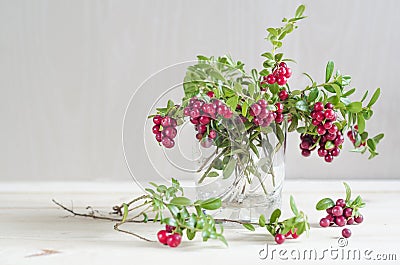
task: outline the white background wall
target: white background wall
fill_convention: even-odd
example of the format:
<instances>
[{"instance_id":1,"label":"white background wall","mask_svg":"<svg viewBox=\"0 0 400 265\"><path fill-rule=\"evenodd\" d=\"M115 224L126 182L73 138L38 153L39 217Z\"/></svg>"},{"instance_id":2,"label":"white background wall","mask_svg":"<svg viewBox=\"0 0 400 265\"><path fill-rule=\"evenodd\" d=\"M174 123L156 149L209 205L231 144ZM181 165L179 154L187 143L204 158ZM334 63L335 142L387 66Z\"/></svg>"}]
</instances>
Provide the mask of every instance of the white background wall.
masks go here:
<instances>
[{"instance_id":1,"label":"white background wall","mask_svg":"<svg viewBox=\"0 0 400 265\"><path fill-rule=\"evenodd\" d=\"M0 0L0 180L82 180L99 179L128 180L129 175L124 163L121 144L122 119L125 107L132 92L152 73L171 64L194 59L197 54L214 55L228 54L247 63L248 68L260 66L262 59L259 55L270 47L264 40L266 27L279 25L281 18L293 14L299 1L183 1L62 1L46 0L40 1ZM378 149L382 155L371 161L358 155L345 152L330 166L315 156L304 160L299 154L297 136L289 138L287 154L287 177L292 178L398 178L399 144L398 102L399 98L398 73L400 34L397 27L400 23L400 1L347 1L311 1L306 1L308 19L302 22L299 30L288 38L284 51L300 63L292 67L296 73L291 85L306 81L301 75L305 70L322 81L327 60L333 59L343 72L352 74L354 86L362 90L381 87L383 95L377 105L373 121L366 128L374 134L384 130L386 137Z\"/></svg>"}]
</instances>

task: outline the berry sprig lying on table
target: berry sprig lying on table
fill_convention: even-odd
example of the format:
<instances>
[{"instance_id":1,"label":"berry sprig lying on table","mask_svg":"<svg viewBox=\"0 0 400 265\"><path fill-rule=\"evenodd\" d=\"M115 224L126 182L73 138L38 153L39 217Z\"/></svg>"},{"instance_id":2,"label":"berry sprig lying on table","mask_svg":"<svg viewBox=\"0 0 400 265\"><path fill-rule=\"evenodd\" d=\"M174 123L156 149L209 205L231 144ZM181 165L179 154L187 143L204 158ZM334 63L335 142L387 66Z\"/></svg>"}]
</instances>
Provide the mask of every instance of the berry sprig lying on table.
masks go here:
<instances>
[{"instance_id":1,"label":"berry sprig lying on table","mask_svg":"<svg viewBox=\"0 0 400 265\"><path fill-rule=\"evenodd\" d=\"M150 221L159 223L165 225L165 229L161 230L157 233L157 238L160 243L173 247L179 246L182 240L183 235L186 235L187 239L193 240L198 233L204 242L210 239L217 239L227 245L223 232L223 223L233 223L240 224L249 230L254 231L256 226L265 227L269 233L275 237L275 241L280 245L288 237L296 238L309 229L309 224L306 216L303 212L298 210L293 198L290 199L290 203L294 216L285 220L279 221L281 212L278 208L272 213L268 222L264 215L260 215L258 223L242 222L237 220L221 219L216 219L211 215L212 211L219 209L222 205L220 198L212 198L205 200L192 201L184 195L182 188L177 180L172 179L172 185L168 187L164 185L158 185L154 183L150 183L155 189L148 188L145 190L149 193L120 206L123 217L121 221L115 225L116 230L123 232L128 232L119 228L122 224L135 221L137 223L137 219L142 218L142 222L146 223ZM133 213L133 217L128 216Z\"/></svg>"},{"instance_id":2,"label":"berry sprig lying on table","mask_svg":"<svg viewBox=\"0 0 400 265\"><path fill-rule=\"evenodd\" d=\"M316 210L326 210L328 215L320 220L320 227L326 227L336 225L340 227L347 225L359 224L363 222L363 216L358 210L366 205L362 200L360 196L357 196L353 201L351 198L351 190L348 184L344 182L344 184L346 191L346 199L338 198L335 203L331 198L325 198L320 200L316 205ZM342 232L343 237L347 238L351 236L351 232L349 228L344 228Z\"/></svg>"}]
</instances>

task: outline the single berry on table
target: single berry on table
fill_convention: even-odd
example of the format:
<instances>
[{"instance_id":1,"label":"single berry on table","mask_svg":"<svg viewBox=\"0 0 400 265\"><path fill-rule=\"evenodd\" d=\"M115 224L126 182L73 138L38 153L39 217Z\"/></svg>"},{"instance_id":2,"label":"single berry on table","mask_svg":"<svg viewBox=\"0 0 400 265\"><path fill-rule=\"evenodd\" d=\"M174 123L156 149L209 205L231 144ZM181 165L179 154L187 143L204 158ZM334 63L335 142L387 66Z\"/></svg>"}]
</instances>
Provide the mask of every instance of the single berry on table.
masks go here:
<instances>
[{"instance_id":1,"label":"single berry on table","mask_svg":"<svg viewBox=\"0 0 400 265\"><path fill-rule=\"evenodd\" d=\"M161 230L157 233L157 237L159 241L159 242L165 245L167 245L167 237L168 239L167 231L165 230Z\"/></svg>"},{"instance_id":2,"label":"single berry on table","mask_svg":"<svg viewBox=\"0 0 400 265\"><path fill-rule=\"evenodd\" d=\"M176 247L180 245L182 238L182 237L179 233L175 233L173 234L168 236L167 241L168 246L172 247Z\"/></svg>"},{"instance_id":3,"label":"single berry on table","mask_svg":"<svg viewBox=\"0 0 400 265\"><path fill-rule=\"evenodd\" d=\"M326 218L322 218L319 223L321 227L327 227L329 226L331 221L330 220Z\"/></svg>"},{"instance_id":4,"label":"single berry on table","mask_svg":"<svg viewBox=\"0 0 400 265\"><path fill-rule=\"evenodd\" d=\"M277 244L281 244L284 243L285 239L285 236L282 234L279 233L275 235L275 241Z\"/></svg>"},{"instance_id":5,"label":"single berry on table","mask_svg":"<svg viewBox=\"0 0 400 265\"><path fill-rule=\"evenodd\" d=\"M345 238L349 238L351 235L351 230L347 228L344 228L342 231L342 236Z\"/></svg>"}]
</instances>

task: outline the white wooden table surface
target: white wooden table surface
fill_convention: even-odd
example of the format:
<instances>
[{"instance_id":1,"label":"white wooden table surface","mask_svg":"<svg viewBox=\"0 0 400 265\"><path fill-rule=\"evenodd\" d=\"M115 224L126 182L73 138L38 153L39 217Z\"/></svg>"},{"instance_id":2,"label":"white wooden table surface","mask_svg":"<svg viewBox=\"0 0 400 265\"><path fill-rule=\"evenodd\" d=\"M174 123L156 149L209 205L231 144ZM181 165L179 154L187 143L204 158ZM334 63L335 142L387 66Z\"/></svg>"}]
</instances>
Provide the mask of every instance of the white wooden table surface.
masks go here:
<instances>
[{"instance_id":1,"label":"white wooden table surface","mask_svg":"<svg viewBox=\"0 0 400 265\"><path fill-rule=\"evenodd\" d=\"M354 235L347 240L347 246L339 246L338 240L342 229L337 227L325 228L318 228L319 219L325 214L314 209L315 204L321 197L344 198L344 189L341 181L304 181L286 181L284 189L283 216L290 215L288 202L289 194L293 194L299 207L308 214L311 225L310 237L302 236L296 240L288 240L282 245L276 245L271 236L267 236L264 230L257 229L255 233L241 229L227 229L225 233L230 247L225 247L218 241L202 242L198 239L193 241L183 241L180 247L174 249L163 246L157 243L148 243L113 230L113 222L71 216L51 202L52 197L68 206L72 205L76 211L85 212L88 205L105 212L109 211L111 206L119 204L142 193L133 182L121 183L88 183L84 182L48 183L0 183L0 265L19 264L146 264L265 264L290 262L299 264L304 263L345 264L360 263L357 259L348 261L341 259L342 255L347 259L347 252L361 252L361 260L373 264L379 264L375 259L397 259L397 261L378 261L381 263L398 264L400 259L400 216L399 212L400 194L400 181L346 181L351 185L354 194L360 194L368 205L362 210L365 220L363 224L349 227ZM130 224L126 227L140 234L155 239L155 235L162 226L155 224ZM320 260L310 262L307 255L315 249L317 256ZM260 251L268 244L268 257L261 259L260 252L265 257L267 251ZM302 257L298 260L293 260L300 252ZM307 257L303 259L304 251Z\"/></svg>"}]
</instances>

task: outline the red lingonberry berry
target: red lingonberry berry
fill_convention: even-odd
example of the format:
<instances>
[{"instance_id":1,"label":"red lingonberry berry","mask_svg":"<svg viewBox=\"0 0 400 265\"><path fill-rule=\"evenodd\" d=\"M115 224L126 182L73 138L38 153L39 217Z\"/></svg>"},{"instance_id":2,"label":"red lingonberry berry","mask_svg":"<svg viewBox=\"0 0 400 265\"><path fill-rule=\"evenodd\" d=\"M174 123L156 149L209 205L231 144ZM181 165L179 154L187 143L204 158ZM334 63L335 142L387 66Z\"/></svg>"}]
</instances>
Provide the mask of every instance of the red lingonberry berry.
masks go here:
<instances>
[{"instance_id":1,"label":"red lingonberry berry","mask_svg":"<svg viewBox=\"0 0 400 265\"><path fill-rule=\"evenodd\" d=\"M207 125L209 122L210 124L210 118L206 116L201 116L199 119L200 124Z\"/></svg>"},{"instance_id":2,"label":"red lingonberry berry","mask_svg":"<svg viewBox=\"0 0 400 265\"><path fill-rule=\"evenodd\" d=\"M333 109L333 107L334 107L332 103L328 102L327 104L326 102L325 108L328 109Z\"/></svg>"},{"instance_id":3,"label":"red lingonberry berry","mask_svg":"<svg viewBox=\"0 0 400 265\"><path fill-rule=\"evenodd\" d=\"M207 94L208 97L213 98L215 95L213 91L208 91Z\"/></svg>"},{"instance_id":4,"label":"red lingonberry berry","mask_svg":"<svg viewBox=\"0 0 400 265\"><path fill-rule=\"evenodd\" d=\"M161 124L164 128L165 127L171 126L171 117L167 116L166 115L163 119L162 117Z\"/></svg>"},{"instance_id":5,"label":"red lingonberry berry","mask_svg":"<svg viewBox=\"0 0 400 265\"><path fill-rule=\"evenodd\" d=\"M338 199L336 202L336 206L339 206L343 208L346 206L346 203L344 199Z\"/></svg>"},{"instance_id":6,"label":"red lingonberry berry","mask_svg":"<svg viewBox=\"0 0 400 265\"><path fill-rule=\"evenodd\" d=\"M161 124L162 116L161 115L157 115L153 117L153 123L157 125L160 125Z\"/></svg>"},{"instance_id":7,"label":"red lingonberry berry","mask_svg":"<svg viewBox=\"0 0 400 265\"><path fill-rule=\"evenodd\" d=\"M352 208L345 208L343 212L343 216L347 218L351 217L353 212Z\"/></svg>"},{"instance_id":8,"label":"red lingonberry berry","mask_svg":"<svg viewBox=\"0 0 400 265\"><path fill-rule=\"evenodd\" d=\"M342 231L342 236L345 238L349 238L351 235L351 230L347 228L344 228Z\"/></svg>"},{"instance_id":9,"label":"red lingonberry berry","mask_svg":"<svg viewBox=\"0 0 400 265\"><path fill-rule=\"evenodd\" d=\"M167 233L173 233L171 232L177 228L175 226L167 225L166 224L165 229Z\"/></svg>"},{"instance_id":10,"label":"red lingonberry berry","mask_svg":"<svg viewBox=\"0 0 400 265\"><path fill-rule=\"evenodd\" d=\"M169 127L165 128L162 132L163 136L168 137L168 138L173 139L175 138L177 134L177 130L173 127Z\"/></svg>"},{"instance_id":11,"label":"red lingonberry berry","mask_svg":"<svg viewBox=\"0 0 400 265\"><path fill-rule=\"evenodd\" d=\"M288 96L288 92L285 90L281 90L283 91L280 91L278 95L281 101L283 101L287 99L289 95Z\"/></svg>"},{"instance_id":12,"label":"red lingonberry berry","mask_svg":"<svg viewBox=\"0 0 400 265\"><path fill-rule=\"evenodd\" d=\"M168 148L172 148L175 144L174 140L171 139L167 137L163 137L162 139L162 143L164 147Z\"/></svg>"},{"instance_id":13,"label":"red lingonberry berry","mask_svg":"<svg viewBox=\"0 0 400 265\"><path fill-rule=\"evenodd\" d=\"M321 157L325 157L327 155L328 151L322 147L318 149L318 155Z\"/></svg>"},{"instance_id":14,"label":"red lingonberry berry","mask_svg":"<svg viewBox=\"0 0 400 265\"><path fill-rule=\"evenodd\" d=\"M325 117L323 111L318 111L317 113L316 111L315 118L315 119L321 122L325 119Z\"/></svg>"},{"instance_id":15,"label":"red lingonberry berry","mask_svg":"<svg viewBox=\"0 0 400 265\"><path fill-rule=\"evenodd\" d=\"M284 243L285 239L285 236L282 234L279 233L275 235L275 241L277 244L281 244Z\"/></svg>"},{"instance_id":16,"label":"red lingonberry berry","mask_svg":"<svg viewBox=\"0 0 400 265\"><path fill-rule=\"evenodd\" d=\"M168 236L167 241L168 246L172 247L176 247L180 245L182 238L182 237L179 233L175 233L173 234Z\"/></svg>"},{"instance_id":17,"label":"red lingonberry berry","mask_svg":"<svg viewBox=\"0 0 400 265\"><path fill-rule=\"evenodd\" d=\"M325 161L329 163L333 161L333 156L329 155L327 155L324 157Z\"/></svg>"},{"instance_id":18,"label":"red lingonberry berry","mask_svg":"<svg viewBox=\"0 0 400 265\"><path fill-rule=\"evenodd\" d=\"M331 155L335 157L339 156L340 152L340 149L338 147L334 147L331 151Z\"/></svg>"},{"instance_id":19,"label":"red lingonberry berry","mask_svg":"<svg viewBox=\"0 0 400 265\"><path fill-rule=\"evenodd\" d=\"M276 81L279 86L284 86L286 84L287 80L285 76L278 76L277 80Z\"/></svg>"},{"instance_id":20,"label":"red lingonberry berry","mask_svg":"<svg viewBox=\"0 0 400 265\"><path fill-rule=\"evenodd\" d=\"M355 222L359 224L363 222L363 217L364 216L360 215L354 218L354 220Z\"/></svg>"},{"instance_id":21,"label":"red lingonberry berry","mask_svg":"<svg viewBox=\"0 0 400 265\"><path fill-rule=\"evenodd\" d=\"M317 133L320 135L324 135L326 132L326 130L323 125L319 125L317 128Z\"/></svg>"},{"instance_id":22,"label":"red lingonberry berry","mask_svg":"<svg viewBox=\"0 0 400 265\"><path fill-rule=\"evenodd\" d=\"M195 108L191 110L190 113L190 117L193 118L197 118L200 116L200 112L199 109L195 109Z\"/></svg>"},{"instance_id":23,"label":"red lingonberry berry","mask_svg":"<svg viewBox=\"0 0 400 265\"><path fill-rule=\"evenodd\" d=\"M341 216L336 216L335 219L335 224L341 227L345 225L346 224L346 220L345 217Z\"/></svg>"},{"instance_id":24,"label":"red lingonberry berry","mask_svg":"<svg viewBox=\"0 0 400 265\"><path fill-rule=\"evenodd\" d=\"M155 137L155 138L157 142L161 142L162 140L162 133L160 132L156 134Z\"/></svg>"},{"instance_id":25,"label":"red lingonberry berry","mask_svg":"<svg viewBox=\"0 0 400 265\"><path fill-rule=\"evenodd\" d=\"M209 133L209 136L211 139L215 139L217 136L217 132L215 130L211 130Z\"/></svg>"},{"instance_id":26,"label":"red lingonberry berry","mask_svg":"<svg viewBox=\"0 0 400 265\"><path fill-rule=\"evenodd\" d=\"M341 216L343 213L343 208L341 206L337 206L337 205L333 207L332 210L332 215L337 216Z\"/></svg>"},{"instance_id":27,"label":"red lingonberry berry","mask_svg":"<svg viewBox=\"0 0 400 265\"><path fill-rule=\"evenodd\" d=\"M277 73L279 77L284 77L286 74L286 68L284 67L280 67L279 69L278 67Z\"/></svg>"},{"instance_id":28,"label":"red lingonberry berry","mask_svg":"<svg viewBox=\"0 0 400 265\"><path fill-rule=\"evenodd\" d=\"M284 119L284 115L281 113L277 113L276 118L275 119L276 123L281 123Z\"/></svg>"},{"instance_id":29,"label":"red lingonberry berry","mask_svg":"<svg viewBox=\"0 0 400 265\"><path fill-rule=\"evenodd\" d=\"M258 116L260 113L262 109L262 107L258 104L256 103L250 106L252 107L250 107L251 111L250 114L252 114L252 116Z\"/></svg>"},{"instance_id":30,"label":"red lingonberry berry","mask_svg":"<svg viewBox=\"0 0 400 265\"><path fill-rule=\"evenodd\" d=\"M347 225L351 225L354 224L354 219L353 218L349 218L347 221Z\"/></svg>"},{"instance_id":31,"label":"red lingonberry berry","mask_svg":"<svg viewBox=\"0 0 400 265\"><path fill-rule=\"evenodd\" d=\"M197 118L193 118L191 117L190 119L191 123L196 125L199 124L199 119Z\"/></svg>"},{"instance_id":32,"label":"red lingonberry berry","mask_svg":"<svg viewBox=\"0 0 400 265\"><path fill-rule=\"evenodd\" d=\"M266 80L268 84L274 84L276 81L276 79L274 75L272 74L270 74L268 75Z\"/></svg>"},{"instance_id":33,"label":"red lingonberry berry","mask_svg":"<svg viewBox=\"0 0 400 265\"><path fill-rule=\"evenodd\" d=\"M322 218L319 223L321 227L328 227L330 223L330 220L326 218Z\"/></svg>"},{"instance_id":34,"label":"red lingonberry berry","mask_svg":"<svg viewBox=\"0 0 400 265\"><path fill-rule=\"evenodd\" d=\"M314 111L319 112L317 111L322 111L324 110L324 106L322 102L316 102L314 105Z\"/></svg>"},{"instance_id":35,"label":"red lingonberry berry","mask_svg":"<svg viewBox=\"0 0 400 265\"><path fill-rule=\"evenodd\" d=\"M326 121L324 124L324 128L328 130L329 129L332 127L333 123L329 121Z\"/></svg>"},{"instance_id":36,"label":"red lingonberry berry","mask_svg":"<svg viewBox=\"0 0 400 265\"><path fill-rule=\"evenodd\" d=\"M276 108L277 108L276 112L278 113L282 113L283 112L283 108L284 108L283 104L279 102L275 103Z\"/></svg>"},{"instance_id":37,"label":"red lingonberry berry","mask_svg":"<svg viewBox=\"0 0 400 265\"><path fill-rule=\"evenodd\" d=\"M329 120L333 120L335 118L335 114L334 110L330 109L326 109L328 110L325 110L325 118Z\"/></svg>"},{"instance_id":38,"label":"red lingonberry berry","mask_svg":"<svg viewBox=\"0 0 400 265\"><path fill-rule=\"evenodd\" d=\"M196 134L196 139L201 140L203 138L203 134L199 133Z\"/></svg>"},{"instance_id":39,"label":"red lingonberry berry","mask_svg":"<svg viewBox=\"0 0 400 265\"><path fill-rule=\"evenodd\" d=\"M280 62L279 65L279 67L283 68L287 68L287 64L284 62Z\"/></svg>"},{"instance_id":40,"label":"red lingonberry berry","mask_svg":"<svg viewBox=\"0 0 400 265\"><path fill-rule=\"evenodd\" d=\"M336 134L338 130L338 127L334 124L333 123L332 127L327 131L332 134Z\"/></svg>"},{"instance_id":41,"label":"red lingonberry berry","mask_svg":"<svg viewBox=\"0 0 400 265\"><path fill-rule=\"evenodd\" d=\"M315 119L312 119L312 124L316 126L318 126L320 123L321 122Z\"/></svg>"},{"instance_id":42,"label":"red lingonberry berry","mask_svg":"<svg viewBox=\"0 0 400 265\"><path fill-rule=\"evenodd\" d=\"M167 237L168 239L167 231L165 230L161 230L157 233L157 237L159 241L159 242L165 245L167 245Z\"/></svg>"},{"instance_id":43,"label":"red lingonberry berry","mask_svg":"<svg viewBox=\"0 0 400 265\"><path fill-rule=\"evenodd\" d=\"M154 134L158 134L160 131L160 125L154 125L152 128L153 135Z\"/></svg>"},{"instance_id":44,"label":"red lingonberry berry","mask_svg":"<svg viewBox=\"0 0 400 265\"><path fill-rule=\"evenodd\" d=\"M292 76L292 72L291 68L287 67L286 70L285 76L286 78L290 78Z\"/></svg>"},{"instance_id":45,"label":"red lingonberry berry","mask_svg":"<svg viewBox=\"0 0 400 265\"><path fill-rule=\"evenodd\" d=\"M311 151L309 150L303 149L301 153L303 155L301 156L308 157L311 155Z\"/></svg>"},{"instance_id":46,"label":"red lingonberry berry","mask_svg":"<svg viewBox=\"0 0 400 265\"><path fill-rule=\"evenodd\" d=\"M200 123L197 127L197 129L200 134L204 134L207 130L207 127L205 125L201 124Z\"/></svg>"}]
</instances>

